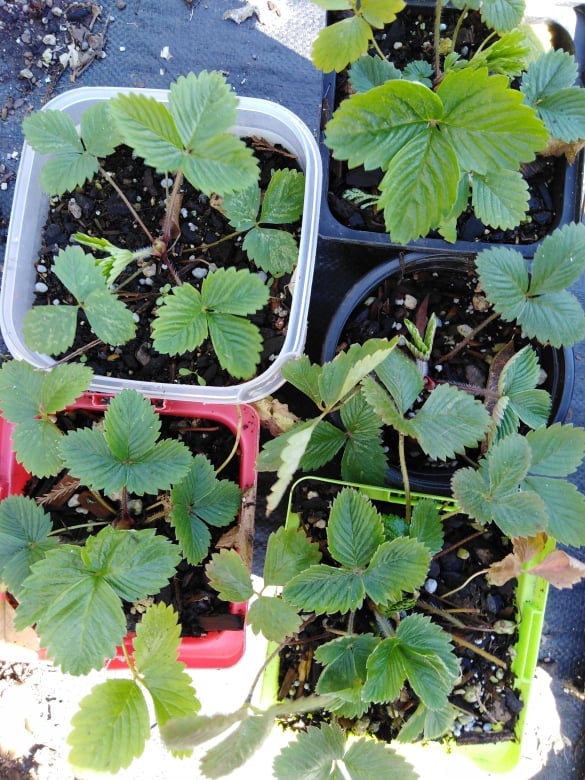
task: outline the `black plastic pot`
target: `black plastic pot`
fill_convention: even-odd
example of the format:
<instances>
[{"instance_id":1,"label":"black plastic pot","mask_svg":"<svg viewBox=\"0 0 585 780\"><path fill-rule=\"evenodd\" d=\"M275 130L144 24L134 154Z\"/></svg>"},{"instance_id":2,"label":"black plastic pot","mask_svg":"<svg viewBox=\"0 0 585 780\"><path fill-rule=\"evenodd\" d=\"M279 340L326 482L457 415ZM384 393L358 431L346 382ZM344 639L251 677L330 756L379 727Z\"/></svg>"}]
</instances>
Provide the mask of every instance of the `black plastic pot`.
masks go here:
<instances>
[{"instance_id":1,"label":"black plastic pot","mask_svg":"<svg viewBox=\"0 0 585 780\"><path fill-rule=\"evenodd\" d=\"M335 355L348 323L364 312L364 302L371 296L375 296L383 284L390 293L404 277L416 273L431 273L435 276L446 272L460 278L475 271L474 257L455 254L413 254L393 257L363 276L347 293L329 324L323 344L321 357L323 362L331 360ZM575 374L575 360L572 348L557 348L538 346L539 362L546 373L546 380L542 386L550 393L552 400L550 423L564 421L568 413L573 393ZM450 480L455 469L465 463L440 465L423 471L412 468L408 469L412 490L445 495L450 494ZM387 483L399 487L403 485L397 461L395 465L390 465L387 474ZM372 332L371 336L395 335L395 331L389 334Z\"/></svg>"},{"instance_id":2,"label":"black plastic pot","mask_svg":"<svg viewBox=\"0 0 585 780\"><path fill-rule=\"evenodd\" d=\"M324 142L326 125L334 110L337 77L335 73L324 74L321 117L320 150L323 167L323 185L319 229L320 238L376 246L383 246L396 249L404 247L393 242L392 237L380 228L380 232L347 226L333 212L331 207L332 197L330 186L334 162L331 152ZM583 178L585 155L581 151L571 166L562 158L556 158L553 184L550 190L550 209L555 215L551 223L549 232L570 222L581 221L583 197ZM421 238L411 242L408 247L411 251L438 252L448 252L454 249L466 252L474 252L493 246L507 246L507 243L491 243L474 239L466 240L460 239L454 245L440 238ZM579 66L579 74L585 70L585 4L574 8L576 16L576 24L573 42L574 53ZM532 257L542 240L510 245L528 258ZM424 0L407 0L407 5L417 7L432 14L435 4ZM570 33L562 28L562 40L571 40ZM561 25L556 23L560 30Z\"/></svg>"}]
</instances>

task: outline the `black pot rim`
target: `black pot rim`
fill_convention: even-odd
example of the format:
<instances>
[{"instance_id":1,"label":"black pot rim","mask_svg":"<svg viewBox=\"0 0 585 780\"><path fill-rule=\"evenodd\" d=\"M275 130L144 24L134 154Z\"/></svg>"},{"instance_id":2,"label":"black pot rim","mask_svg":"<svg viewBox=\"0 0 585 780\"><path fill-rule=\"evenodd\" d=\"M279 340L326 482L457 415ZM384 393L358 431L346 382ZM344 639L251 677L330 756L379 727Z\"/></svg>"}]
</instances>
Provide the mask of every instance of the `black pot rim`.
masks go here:
<instances>
[{"instance_id":1,"label":"black pot rim","mask_svg":"<svg viewBox=\"0 0 585 780\"><path fill-rule=\"evenodd\" d=\"M418 268L424 268L434 264L445 267L449 267L454 264L463 264L471 269L475 268L473 256L455 253L447 254L427 254L415 253L390 258L373 269L356 282L347 292L328 326L323 343L321 358L322 363L332 360L336 353L341 334L352 314L382 281L391 276L406 274ZM575 378L575 359L573 349L569 347L551 348L546 351L550 353L551 360L550 373L552 386L551 391L552 403L550 424L564 421L568 415L573 393ZM443 495L449 494L452 473L448 470L443 474L430 476L425 472L410 471L412 489L424 492L433 492ZM402 487L402 479L399 469L390 465L387 475L389 484Z\"/></svg>"}]
</instances>

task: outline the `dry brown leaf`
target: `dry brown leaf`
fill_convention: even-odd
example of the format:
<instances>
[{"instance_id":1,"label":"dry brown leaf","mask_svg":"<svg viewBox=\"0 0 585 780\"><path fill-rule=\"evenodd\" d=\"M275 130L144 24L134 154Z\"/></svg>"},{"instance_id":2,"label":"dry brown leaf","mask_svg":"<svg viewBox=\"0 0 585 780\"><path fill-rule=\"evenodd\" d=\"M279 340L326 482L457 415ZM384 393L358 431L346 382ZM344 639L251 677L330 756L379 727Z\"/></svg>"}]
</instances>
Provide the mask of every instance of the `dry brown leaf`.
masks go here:
<instances>
[{"instance_id":1,"label":"dry brown leaf","mask_svg":"<svg viewBox=\"0 0 585 780\"><path fill-rule=\"evenodd\" d=\"M14 657L16 648L21 648L27 651L31 651L36 655L40 647L39 638L34 629L28 628L21 631L16 631L14 627L14 620L15 610L4 595L0 593L0 657L7 655ZM26 652L22 653L26 656Z\"/></svg>"},{"instance_id":2,"label":"dry brown leaf","mask_svg":"<svg viewBox=\"0 0 585 780\"><path fill-rule=\"evenodd\" d=\"M300 419L289 410L288 406L269 396L261 400L252 404L258 413L261 425L266 428L272 436L276 436L289 430L295 422Z\"/></svg>"},{"instance_id":3,"label":"dry brown leaf","mask_svg":"<svg viewBox=\"0 0 585 780\"><path fill-rule=\"evenodd\" d=\"M542 532L533 537L527 538L518 538L513 540L513 545L514 553L522 563L527 562L543 551L548 539L547 535L543 532Z\"/></svg>"},{"instance_id":4,"label":"dry brown leaf","mask_svg":"<svg viewBox=\"0 0 585 780\"><path fill-rule=\"evenodd\" d=\"M531 574L541 576L554 586L560 589L574 587L572 586L585 578L585 564L562 550L554 550L546 556L544 560L529 570Z\"/></svg>"},{"instance_id":5,"label":"dry brown leaf","mask_svg":"<svg viewBox=\"0 0 585 780\"><path fill-rule=\"evenodd\" d=\"M556 139L550 139L547 146L540 154L543 156L553 156L558 157L565 156L569 164L573 164L580 150L585 148L585 141L571 142L567 143Z\"/></svg>"},{"instance_id":6,"label":"dry brown leaf","mask_svg":"<svg viewBox=\"0 0 585 780\"><path fill-rule=\"evenodd\" d=\"M502 560L494 563L490 566L486 574L486 578L489 583L496 586L502 586L511 579L518 576L521 572L521 564L519 559L514 553L510 553Z\"/></svg>"}]
</instances>

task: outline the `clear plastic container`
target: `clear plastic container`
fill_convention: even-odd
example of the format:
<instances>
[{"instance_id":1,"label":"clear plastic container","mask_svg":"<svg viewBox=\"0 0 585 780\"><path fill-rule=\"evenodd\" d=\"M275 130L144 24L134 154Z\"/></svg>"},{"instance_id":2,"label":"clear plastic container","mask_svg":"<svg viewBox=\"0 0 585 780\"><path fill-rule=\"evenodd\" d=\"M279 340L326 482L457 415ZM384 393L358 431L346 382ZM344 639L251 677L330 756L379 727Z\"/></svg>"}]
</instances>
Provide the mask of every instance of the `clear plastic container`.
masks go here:
<instances>
[{"instance_id":1,"label":"clear plastic container","mask_svg":"<svg viewBox=\"0 0 585 780\"><path fill-rule=\"evenodd\" d=\"M250 380L227 387L204 387L157 382L147 382L96 375L89 389L102 393L116 393L127 386L149 397L196 400L209 403L239 403L256 401L272 393L285 382L280 372L284 362L303 353L307 330L307 319L315 260L322 181L320 156L317 144L306 125L292 112L279 104L262 99L240 97L236 124L232 131L239 136L260 136L272 143L279 143L296 156L305 174L305 197L295 281L287 331L282 350L267 370ZM40 188L40 172L46 157L36 152L25 141L22 151L9 227L0 298L0 327L7 347L14 358L23 360L39 368L48 368L56 362L50 357L30 350L24 340L22 329L25 314L32 305L36 278L35 262L41 245L41 232L48 213L49 197ZM84 112L97 101L106 100L122 92L138 91L164 103L168 102L168 90L99 87L85 87L68 91L49 101L44 108L65 111L77 124Z\"/></svg>"}]
</instances>

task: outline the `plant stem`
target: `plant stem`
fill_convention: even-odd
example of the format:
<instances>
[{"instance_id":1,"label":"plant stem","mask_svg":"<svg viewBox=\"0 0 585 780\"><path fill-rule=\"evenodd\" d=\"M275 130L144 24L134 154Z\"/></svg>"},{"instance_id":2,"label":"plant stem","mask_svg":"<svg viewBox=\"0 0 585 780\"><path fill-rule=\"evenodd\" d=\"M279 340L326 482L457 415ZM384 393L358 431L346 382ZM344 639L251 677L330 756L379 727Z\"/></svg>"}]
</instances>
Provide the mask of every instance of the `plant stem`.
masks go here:
<instances>
[{"instance_id":1,"label":"plant stem","mask_svg":"<svg viewBox=\"0 0 585 780\"><path fill-rule=\"evenodd\" d=\"M452 41L453 51L455 50L458 38L463 21L470 9L469 3L462 10L458 18L456 25L454 29Z\"/></svg>"},{"instance_id":2,"label":"plant stem","mask_svg":"<svg viewBox=\"0 0 585 780\"><path fill-rule=\"evenodd\" d=\"M476 645L453 633L450 634L454 642L479 655L486 659L491 663L501 667L502 669L507 669L507 664L503 661Z\"/></svg>"},{"instance_id":3,"label":"plant stem","mask_svg":"<svg viewBox=\"0 0 585 780\"><path fill-rule=\"evenodd\" d=\"M463 589L474 579L479 576L486 574L488 570L480 570L476 572L469 577L462 584L456 588L449 591L447 593L441 594L441 598L444 599L458 592Z\"/></svg>"},{"instance_id":4,"label":"plant stem","mask_svg":"<svg viewBox=\"0 0 585 780\"><path fill-rule=\"evenodd\" d=\"M374 615L377 623L382 633L386 637L393 637L396 633L390 624L389 620L383 615L374 607Z\"/></svg>"},{"instance_id":5,"label":"plant stem","mask_svg":"<svg viewBox=\"0 0 585 780\"><path fill-rule=\"evenodd\" d=\"M235 440L232 448L230 452L222 464L215 470L218 475L229 463L235 455L240 441L242 429L243 422L243 418L241 408L239 404L237 407L238 419L238 423L235 435Z\"/></svg>"},{"instance_id":6,"label":"plant stem","mask_svg":"<svg viewBox=\"0 0 585 780\"><path fill-rule=\"evenodd\" d=\"M403 488L405 496L405 522L410 525L412 513L412 506L410 484L406 465L405 444L405 435L399 430L398 446L399 452L399 461L403 484Z\"/></svg>"},{"instance_id":7,"label":"plant stem","mask_svg":"<svg viewBox=\"0 0 585 780\"><path fill-rule=\"evenodd\" d=\"M68 363L71 359L83 354L93 348L98 346L103 343L100 339L94 339L94 340L72 352L68 354L59 360L54 364L59 365Z\"/></svg>"},{"instance_id":8,"label":"plant stem","mask_svg":"<svg viewBox=\"0 0 585 780\"><path fill-rule=\"evenodd\" d=\"M118 195L122 200L130 212L132 216L145 234L151 244L152 244L154 240L148 229L141 219L136 211L121 189L119 187L110 173L100 166L99 170L102 175L114 189Z\"/></svg>"},{"instance_id":9,"label":"plant stem","mask_svg":"<svg viewBox=\"0 0 585 780\"><path fill-rule=\"evenodd\" d=\"M93 522L89 522L76 525L63 527L64 528L55 529L48 533L48 536L57 536L68 532L72 530L75 530L87 528L91 528L97 526L103 526L110 525L110 521L101 521L97 522L95 521Z\"/></svg>"},{"instance_id":10,"label":"plant stem","mask_svg":"<svg viewBox=\"0 0 585 780\"><path fill-rule=\"evenodd\" d=\"M372 36L371 43L375 51L381 59L385 60L386 58L384 54L380 48L374 36L373 38Z\"/></svg>"},{"instance_id":11,"label":"plant stem","mask_svg":"<svg viewBox=\"0 0 585 780\"><path fill-rule=\"evenodd\" d=\"M439 81L441 75L440 60L440 32L442 5L442 0L436 0L434 24L434 38L435 80Z\"/></svg>"},{"instance_id":12,"label":"plant stem","mask_svg":"<svg viewBox=\"0 0 585 780\"><path fill-rule=\"evenodd\" d=\"M465 346L470 343L470 341L474 339L477 334L500 316L500 312L493 312L468 335L449 352L436 360L436 364L444 363L453 357Z\"/></svg>"}]
</instances>

